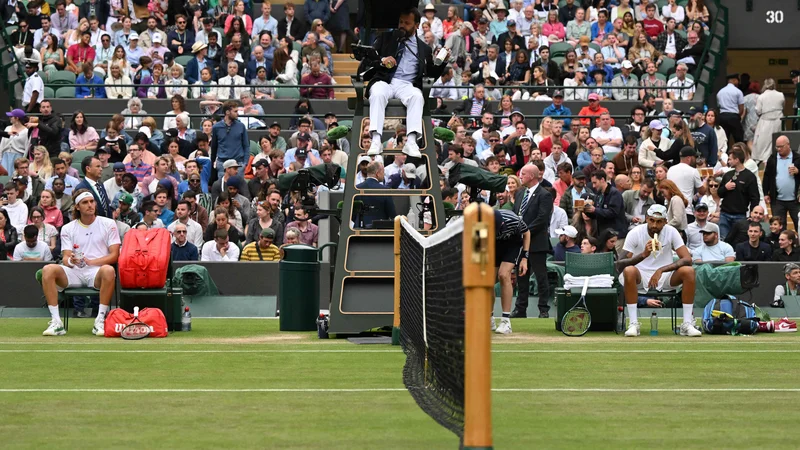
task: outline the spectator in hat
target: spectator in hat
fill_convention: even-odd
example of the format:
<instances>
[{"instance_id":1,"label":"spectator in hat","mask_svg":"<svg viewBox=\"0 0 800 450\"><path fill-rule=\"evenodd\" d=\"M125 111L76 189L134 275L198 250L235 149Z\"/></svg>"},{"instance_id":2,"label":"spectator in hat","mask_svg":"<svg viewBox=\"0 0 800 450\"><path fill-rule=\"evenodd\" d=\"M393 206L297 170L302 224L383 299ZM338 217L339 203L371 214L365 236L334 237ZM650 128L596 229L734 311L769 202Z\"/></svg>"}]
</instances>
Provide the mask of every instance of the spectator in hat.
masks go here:
<instances>
[{"instance_id":1,"label":"spectator in hat","mask_svg":"<svg viewBox=\"0 0 800 450\"><path fill-rule=\"evenodd\" d=\"M270 228L265 228L260 232L258 241L254 241L248 244L243 248L240 259L242 261L280 261L280 249L273 243L275 238L275 231Z\"/></svg>"},{"instance_id":2,"label":"spectator in hat","mask_svg":"<svg viewBox=\"0 0 800 450\"><path fill-rule=\"evenodd\" d=\"M727 243L720 240L719 233L719 228L715 223L707 222L704 227L699 230L703 237L703 245L691 253L694 262L734 262L736 255L734 249Z\"/></svg>"},{"instance_id":3,"label":"spectator in hat","mask_svg":"<svg viewBox=\"0 0 800 450\"><path fill-rule=\"evenodd\" d=\"M131 205L131 209L134 211L141 212L141 206L144 201L144 197L139 189L138 184L134 175L130 173L126 173L122 175L122 188L113 198L111 204L112 209L116 209L118 208L121 197L128 193L133 199Z\"/></svg>"},{"instance_id":4,"label":"spectator in hat","mask_svg":"<svg viewBox=\"0 0 800 450\"><path fill-rule=\"evenodd\" d=\"M785 279L785 284L780 284L775 287L773 300L770 306L778 308L784 308L785 304L782 298L784 296L795 296L800 295L800 265L795 263L788 263L783 266L783 271Z\"/></svg>"},{"instance_id":5,"label":"spectator in hat","mask_svg":"<svg viewBox=\"0 0 800 450\"><path fill-rule=\"evenodd\" d=\"M662 138L662 131L664 127L663 123L657 119L653 119L648 126L648 138L646 136L639 147L638 164L645 168L653 168L664 163L658 155L670 149L670 141L666 138Z\"/></svg>"},{"instance_id":6,"label":"spectator in hat","mask_svg":"<svg viewBox=\"0 0 800 450\"><path fill-rule=\"evenodd\" d=\"M25 72L27 76L23 90L22 105L24 110L28 113L39 113L40 105L44 97L44 84L41 78L38 74L38 63L28 59L25 63Z\"/></svg>"},{"instance_id":7,"label":"spectator in hat","mask_svg":"<svg viewBox=\"0 0 800 450\"><path fill-rule=\"evenodd\" d=\"M553 94L553 100L552 104L545 108L542 113L545 116L549 116L555 119L558 116L571 116L572 114L571 110L563 104L564 98L564 92L561 90L556 90ZM571 123L571 118L565 117L562 123L564 133L569 130Z\"/></svg>"},{"instance_id":8,"label":"spectator in hat","mask_svg":"<svg viewBox=\"0 0 800 450\"><path fill-rule=\"evenodd\" d=\"M222 164L223 170L222 177L213 183L210 190L212 204L215 204L218 196L223 192L227 192L227 184L229 179L239 174L241 166L239 162L230 158Z\"/></svg>"},{"instance_id":9,"label":"spectator in hat","mask_svg":"<svg viewBox=\"0 0 800 450\"><path fill-rule=\"evenodd\" d=\"M243 178L237 175L230 177L226 185L227 191L232 204L238 209L242 217L243 224L246 224L251 217L250 199L245 194L249 194Z\"/></svg>"},{"instance_id":10,"label":"spectator in hat","mask_svg":"<svg viewBox=\"0 0 800 450\"><path fill-rule=\"evenodd\" d=\"M0 153L2 156L2 165L8 173L13 173L16 159L25 156L28 149L29 131L24 122L26 118L25 112L21 109L15 109L5 114L10 120L10 125L6 127L4 131L0 132L0 137L3 137L0 141Z\"/></svg>"},{"instance_id":11,"label":"spectator in hat","mask_svg":"<svg viewBox=\"0 0 800 450\"><path fill-rule=\"evenodd\" d=\"M411 163L402 164L402 168L391 176L386 182L387 186L393 189L419 189L420 182L417 176L417 169L415 165Z\"/></svg>"},{"instance_id":12,"label":"spectator in hat","mask_svg":"<svg viewBox=\"0 0 800 450\"><path fill-rule=\"evenodd\" d=\"M284 155L284 168L288 168L291 163L301 159L305 167L309 167L320 163L320 159L318 150L312 148L312 140L311 135L305 132L300 132L297 136L297 146L286 151Z\"/></svg>"},{"instance_id":13,"label":"spectator in hat","mask_svg":"<svg viewBox=\"0 0 800 450\"><path fill-rule=\"evenodd\" d=\"M592 93L588 95L588 99L589 105L582 108L578 115L581 116L599 116L604 113L608 115L608 109L602 106L601 107L600 98L596 93ZM585 126L592 126L592 117L585 117L580 119L581 124ZM613 118L612 123L613 125Z\"/></svg>"},{"instance_id":14,"label":"spectator in hat","mask_svg":"<svg viewBox=\"0 0 800 450\"><path fill-rule=\"evenodd\" d=\"M107 193L111 199L115 198L116 194L122 190L122 177L126 172L125 164L121 162L115 162L111 167L113 176L103 182L105 188Z\"/></svg>"},{"instance_id":15,"label":"spectator in hat","mask_svg":"<svg viewBox=\"0 0 800 450\"><path fill-rule=\"evenodd\" d=\"M554 231L558 236L559 241L553 249L553 261L564 261L566 252L577 253L581 252L580 246L576 244L576 240L578 233L574 226L568 225Z\"/></svg>"},{"instance_id":16,"label":"spectator in hat","mask_svg":"<svg viewBox=\"0 0 800 450\"><path fill-rule=\"evenodd\" d=\"M134 202L134 197L130 194L126 192L119 192L117 198L117 205L112 214L114 220L124 223L130 227L133 227L142 220L140 214L133 209L132 206Z\"/></svg>"},{"instance_id":17,"label":"spectator in hat","mask_svg":"<svg viewBox=\"0 0 800 450\"><path fill-rule=\"evenodd\" d=\"M581 87L586 87L587 70L583 66L579 65L575 67L575 73L574 78L567 78L563 80L565 88L564 91L565 99L569 101L584 101L588 99L589 89L583 88ZM570 87L578 87L578 89L570 89Z\"/></svg>"},{"instance_id":18,"label":"spectator in hat","mask_svg":"<svg viewBox=\"0 0 800 450\"><path fill-rule=\"evenodd\" d=\"M571 176L572 184L565 190L561 196L559 203L560 208L564 210L568 217L571 218L574 216L575 208L575 201L589 196L592 192L591 187L587 183L587 178L585 174L582 170L575 170Z\"/></svg>"},{"instance_id":19,"label":"spectator in hat","mask_svg":"<svg viewBox=\"0 0 800 450\"><path fill-rule=\"evenodd\" d=\"M269 132L268 137L271 143L273 149L279 150L285 152L287 147L286 140L280 135L282 127L279 121L273 121L269 128Z\"/></svg>"},{"instance_id":20,"label":"spectator in hat","mask_svg":"<svg viewBox=\"0 0 800 450\"><path fill-rule=\"evenodd\" d=\"M632 63L625 59L621 64L621 74L619 74L612 79L611 86L617 89L612 89L612 95L615 100L628 100L635 101L639 99L639 94L638 89L621 89L624 88L635 88L640 83L631 76L631 74L633 67Z\"/></svg>"},{"instance_id":21,"label":"spectator in hat","mask_svg":"<svg viewBox=\"0 0 800 450\"><path fill-rule=\"evenodd\" d=\"M201 78L200 70L203 68L209 67L209 71L213 65L207 58L208 47L207 43L200 42L196 41L191 47L191 51L194 56L187 64L185 72L185 78L189 84L196 84Z\"/></svg>"}]
</instances>

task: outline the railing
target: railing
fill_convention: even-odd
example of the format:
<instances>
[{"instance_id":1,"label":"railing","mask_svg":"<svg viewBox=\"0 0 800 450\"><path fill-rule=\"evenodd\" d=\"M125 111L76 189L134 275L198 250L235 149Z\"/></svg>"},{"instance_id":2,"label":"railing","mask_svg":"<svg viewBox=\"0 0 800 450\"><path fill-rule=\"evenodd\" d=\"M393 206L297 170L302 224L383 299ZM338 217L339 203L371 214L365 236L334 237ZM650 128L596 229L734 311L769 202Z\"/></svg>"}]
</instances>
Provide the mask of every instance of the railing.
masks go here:
<instances>
[{"instance_id":1,"label":"railing","mask_svg":"<svg viewBox=\"0 0 800 450\"><path fill-rule=\"evenodd\" d=\"M725 60L725 56L727 49L729 31L728 24L728 8L722 4L721 0L713 0L713 4L716 9L713 13L709 11L713 16L713 20L709 27L710 31L709 38L701 59L703 63L698 69L696 80L697 83L704 87L705 94L704 103L708 104L714 94L713 85L716 78L719 65ZM714 54L715 58L715 64L708 65L708 53ZM709 70L708 82L704 81L701 75L702 70ZM715 40L719 40L719 52L711 50L712 45ZM717 27L721 27L721 35L717 34Z\"/></svg>"}]
</instances>

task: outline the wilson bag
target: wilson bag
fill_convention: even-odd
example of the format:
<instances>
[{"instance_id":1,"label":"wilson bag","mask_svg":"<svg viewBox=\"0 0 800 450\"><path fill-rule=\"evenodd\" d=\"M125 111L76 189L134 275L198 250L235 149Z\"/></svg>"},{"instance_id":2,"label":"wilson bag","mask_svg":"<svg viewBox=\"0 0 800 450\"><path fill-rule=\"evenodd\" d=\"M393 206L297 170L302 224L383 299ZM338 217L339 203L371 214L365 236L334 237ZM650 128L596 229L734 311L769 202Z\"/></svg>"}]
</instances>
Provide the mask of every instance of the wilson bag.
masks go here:
<instances>
[{"instance_id":1,"label":"wilson bag","mask_svg":"<svg viewBox=\"0 0 800 450\"><path fill-rule=\"evenodd\" d=\"M706 333L713 334L728 334L732 335L743 334L754 334L758 331L759 315L757 309L752 304L739 300L732 296L727 296L724 298L714 299L708 303L704 309L703 318L703 328Z\"/></svg>"},{"instance_id":2,"label":"wilson bag","mask_svg":"<svg viewBox=\"0 0 800 450\"><path fill-rule=\"evenodd\" d=\"M120 284L123 289L159 289L165 286L170 259L171 245L171 236L168 230L161 228L159 229L141 230L131 229L125 236L125 243L122 248L119 260Z\"/></svg>"},{"instance_id":3,"label":"wilson bag","mask_svg":"<svg viewBox=\"0 0 800 450\"><path fill-rule=\"evenodd\" d=\"M151 328L148 337L162 338L168 336L168 329L165 316L161 310L157 308L146 308L138 312L138 320ZM116 308L108 313L105 320L104 327L104 337L120 337L122 330L135 321L134 315L120 308Z\"/></svg>"}]
</instances>

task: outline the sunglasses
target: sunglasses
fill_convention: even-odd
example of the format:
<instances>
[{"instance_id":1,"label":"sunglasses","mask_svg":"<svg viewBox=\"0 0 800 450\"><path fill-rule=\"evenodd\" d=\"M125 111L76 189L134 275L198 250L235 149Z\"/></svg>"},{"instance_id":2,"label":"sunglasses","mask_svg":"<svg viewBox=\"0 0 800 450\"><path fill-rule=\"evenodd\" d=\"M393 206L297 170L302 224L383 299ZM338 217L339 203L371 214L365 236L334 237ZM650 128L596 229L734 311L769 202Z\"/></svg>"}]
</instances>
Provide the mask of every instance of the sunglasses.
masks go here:
<instances>
[{"instance_id":1,"label":"sunglasses","mask_svg":"<svg viewBox=\"0 0 800 450\"><path fill-rule=\"evenodd\" d=\"M711 188L714 188L719 187L719 184L709 184L710 189Z\"/></svg>"},{"instance_id":2,"label":"sunglasses","mask_svg":"<svg viewBox=\"0 0 800 450\"><path fill-rule=\"evenodd\" d=\"M178 21L175 23L180 24L186 24L186 22L184 21Z\"/></svg>"},{"instance_id":3,"label":"sunglasses","mask_svg":"<svg viewBox=\"0 0 800 450\"><path fill-rule=\"evenodd\" d=\"M500 140L498 139L490 139L489 142L500 142Z\"/></svg>"},{"instance_id":4,"label":"sunglasses","mask_svg":"<svg viewBox=\"0 0 800 450\"><path fill-rule=\"evenodd\" d=\"M185 230L177 230L173 233L178 234L187 234L187 231Z\"/></svg>"},{"instance_id":5,"label":"sunglasses","mask_svg":"<svg viewBox=\"0 0 800 450\"><path fill-rule=\"evenodd\" d=\"M31 217L31 218L35 220L36 219L43 219L43 217L39 215L35 215Z\"/></svg>"}]
</instances>

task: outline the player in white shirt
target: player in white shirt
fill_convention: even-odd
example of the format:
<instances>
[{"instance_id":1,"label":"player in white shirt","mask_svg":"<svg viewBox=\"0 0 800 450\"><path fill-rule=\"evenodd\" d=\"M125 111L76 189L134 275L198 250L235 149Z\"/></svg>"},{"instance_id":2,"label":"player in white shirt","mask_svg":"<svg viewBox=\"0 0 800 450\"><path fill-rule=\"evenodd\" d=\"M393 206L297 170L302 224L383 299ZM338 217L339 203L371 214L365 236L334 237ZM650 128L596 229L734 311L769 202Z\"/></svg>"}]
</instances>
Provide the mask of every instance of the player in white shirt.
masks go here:
<instances>
[{"instance_id":1,"label":"player in white shirt","mask_svg":"<svg viewBox=\"0 0 800 450\"><path fill-rule=\"evenodd\" d=\"M48 336L65 335L66 331L60 318L58 306L58 293L68 287L89 287L99 290L99 309L92 333L99 336L104 336L104 322L115 286L115 271L112 265L116 263L119 257L121 241L115 220L95 215L97 206L91 191L82 189L75 192L74 219L61 229L62 251L62 264L48 264L43 269L41 282L51 316L51 320L43 335Z\"/></svg>"},{"instance_id":2,"label":"player in white shirt","mask_svg":"<svg viewBox=\"0 0 800 450\"><path fill-rule=\"evenodd\" d=\"M666 224L667 210L663 205L652 205L647 212L647 223L635 227L627 235L623 249L626 253L626 259L617 263L625 267L618 279L622 283L630 322L625 337L631 337L640 335L640 326L637 313L637 301L640 289L645 292L650 289L661 291L675 290L678 286L682 286L683 322L680 328L680 335L694 337L701 336L701 332L694 327L693 312L693 302L695 294L695 275L690 254L677 229ZM678 255L679 259L673 263L673 251ZM657 246L653 241L658 234Z\"/></svg>"}]
</instances>

